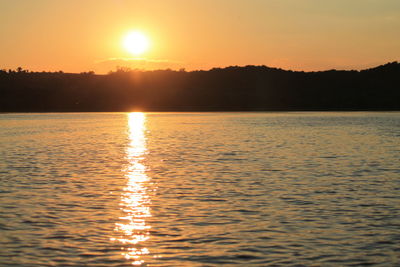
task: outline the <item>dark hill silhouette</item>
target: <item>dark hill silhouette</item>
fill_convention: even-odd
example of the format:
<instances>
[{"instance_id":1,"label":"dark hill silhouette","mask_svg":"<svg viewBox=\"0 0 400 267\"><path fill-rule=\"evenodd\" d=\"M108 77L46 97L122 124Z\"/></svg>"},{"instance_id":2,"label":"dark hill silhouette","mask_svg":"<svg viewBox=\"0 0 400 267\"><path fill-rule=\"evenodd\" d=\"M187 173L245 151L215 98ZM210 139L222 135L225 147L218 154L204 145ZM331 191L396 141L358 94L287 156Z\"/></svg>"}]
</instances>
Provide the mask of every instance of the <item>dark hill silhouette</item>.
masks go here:
<instances>
[{"instance_id":1,"label":"dark hill silhouette","mask_svg":"<svg viewBox=\"0 0 400 267\"><path fill-rule=\"evenodd\" d=\"M291 71L263 66L255 66L216 68L206 71L175 71L169 70L141 71L125 69L119 69L106 75L97 75L92 72L77 74L58 72L30 72L19 68L15 71L0 71L0 112L40 112L63 111L129 111L133 110L156 111L283 111L306 110L400 110L400 63L394 62L378 67L359 71L340 71L334 70L315 72L307 72Z\"/></svg>"}]
</instances>

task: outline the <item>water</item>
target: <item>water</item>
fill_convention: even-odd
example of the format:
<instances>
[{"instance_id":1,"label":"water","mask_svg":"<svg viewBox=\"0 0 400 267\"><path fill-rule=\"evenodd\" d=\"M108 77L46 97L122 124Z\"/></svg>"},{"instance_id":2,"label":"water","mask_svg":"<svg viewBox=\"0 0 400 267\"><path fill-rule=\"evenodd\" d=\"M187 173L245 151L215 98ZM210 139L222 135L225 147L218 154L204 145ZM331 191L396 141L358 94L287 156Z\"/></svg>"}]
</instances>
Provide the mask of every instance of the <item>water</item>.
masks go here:
<instances>
[{"instance_id":1,"label":"water","mask_svg":"<svg viewBox=\"0 0 400 267\"><path fill-rule=\"evenodd\" d=\"M1 161L0 166L0 266L230 266L357 266L361 265L396 266L400 261L400 113L161 113L157 114L129 113L65 114L0 114Z\"/></svg>"}]
</instances>

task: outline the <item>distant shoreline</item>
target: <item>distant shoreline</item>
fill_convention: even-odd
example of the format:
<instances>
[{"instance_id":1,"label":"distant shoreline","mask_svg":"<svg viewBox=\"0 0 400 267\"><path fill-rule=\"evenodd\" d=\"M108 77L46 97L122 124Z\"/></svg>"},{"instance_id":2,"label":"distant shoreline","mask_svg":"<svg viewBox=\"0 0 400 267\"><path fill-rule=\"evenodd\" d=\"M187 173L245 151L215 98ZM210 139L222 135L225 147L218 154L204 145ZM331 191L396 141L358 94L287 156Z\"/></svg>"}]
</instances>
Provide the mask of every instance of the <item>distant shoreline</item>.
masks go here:
<instances>
[{"instance_id":1,"label":"distant shoreline","mask_svg":"<svg viewBox=\"0 0 400 267\"><path fill-rule=\"evenodd\" d=\"M267 110L238 110L234 111L230 110L225 110L211 111L213 110L205 111L197 111L193 110L183 111L172 111L174 110L166 111L158 111L154 110L140 111L26 111L4 112L0 112L0 116L2 114L64 114L69 113L73 114L82 113L125 113L131 113L135 112L146 113L152 114L150 113L396 113L400 112L400 108L399 110L273 110L275 111Z\"/></svg>"},{"instance_id":2,"label":"distant shoreline","mask_svg":"<svg viewBox=\"0 0 400 267\"><path fill-rule=\"evenodd\" d=\"M255 66L216 68L208 71L178 71L168 70L144 71L121 68L106 75L99 75L89 72L74 74L59 72L30 72L19 68L14 71L0 71L0 112L128 112L132 111L157 112L270 112L313 111L400 111L400 63L392 62L381 66L360 71L339 71L335 70L312 72L290 71L262 66Z\"/></svg>"}]
</instances>

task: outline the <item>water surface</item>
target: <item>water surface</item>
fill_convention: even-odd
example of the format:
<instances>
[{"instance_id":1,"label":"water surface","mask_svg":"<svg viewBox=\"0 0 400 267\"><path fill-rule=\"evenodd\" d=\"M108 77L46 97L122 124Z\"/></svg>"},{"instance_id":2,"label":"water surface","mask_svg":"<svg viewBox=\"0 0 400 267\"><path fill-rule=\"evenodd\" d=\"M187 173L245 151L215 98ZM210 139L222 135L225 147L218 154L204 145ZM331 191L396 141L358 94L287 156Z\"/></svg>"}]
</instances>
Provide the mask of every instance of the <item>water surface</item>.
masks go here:
<instances>
[{"instance_id":1,"label":"water surface","mask_svg":"<svg viewBox=\"0 0 400 267\"><path fill-rule=\"evenodd\" d=\"M358 265L396 266L400 260L400 113L309 113L81 113L59 114L0 114L1 159L0 164L0 266L130 266L134 265L153 266L353 266Z\"/></svg>"}]
</instances>

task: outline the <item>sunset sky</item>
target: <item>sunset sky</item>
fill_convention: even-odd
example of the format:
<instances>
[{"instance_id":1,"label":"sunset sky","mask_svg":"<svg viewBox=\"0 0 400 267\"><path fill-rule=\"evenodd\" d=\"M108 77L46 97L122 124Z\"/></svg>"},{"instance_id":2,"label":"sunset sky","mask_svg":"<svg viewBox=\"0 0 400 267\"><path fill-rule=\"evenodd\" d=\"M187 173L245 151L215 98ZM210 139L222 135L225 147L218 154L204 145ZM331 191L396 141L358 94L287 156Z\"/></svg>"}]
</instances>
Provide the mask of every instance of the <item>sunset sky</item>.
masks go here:
<instances>
[{"instance_id":1,"label":"sunset sky","mask_svg":"<svg viewBox=\"0 0 400 267\"><path fill-rule=\"evenodd\" d=\"M400 0L182 0L65 0L0 0L0 69L14 69L19 66L34 71L52 71L79 72L92 70L98 73L105 73L119 66L148 69L207 69L232 65L264 65L296 70L361 69L400 59ZM139 31L149 39L149 49L139 57L131 55L123 45L124 39L130 31Z\"/></svg>"}]
</instances>

